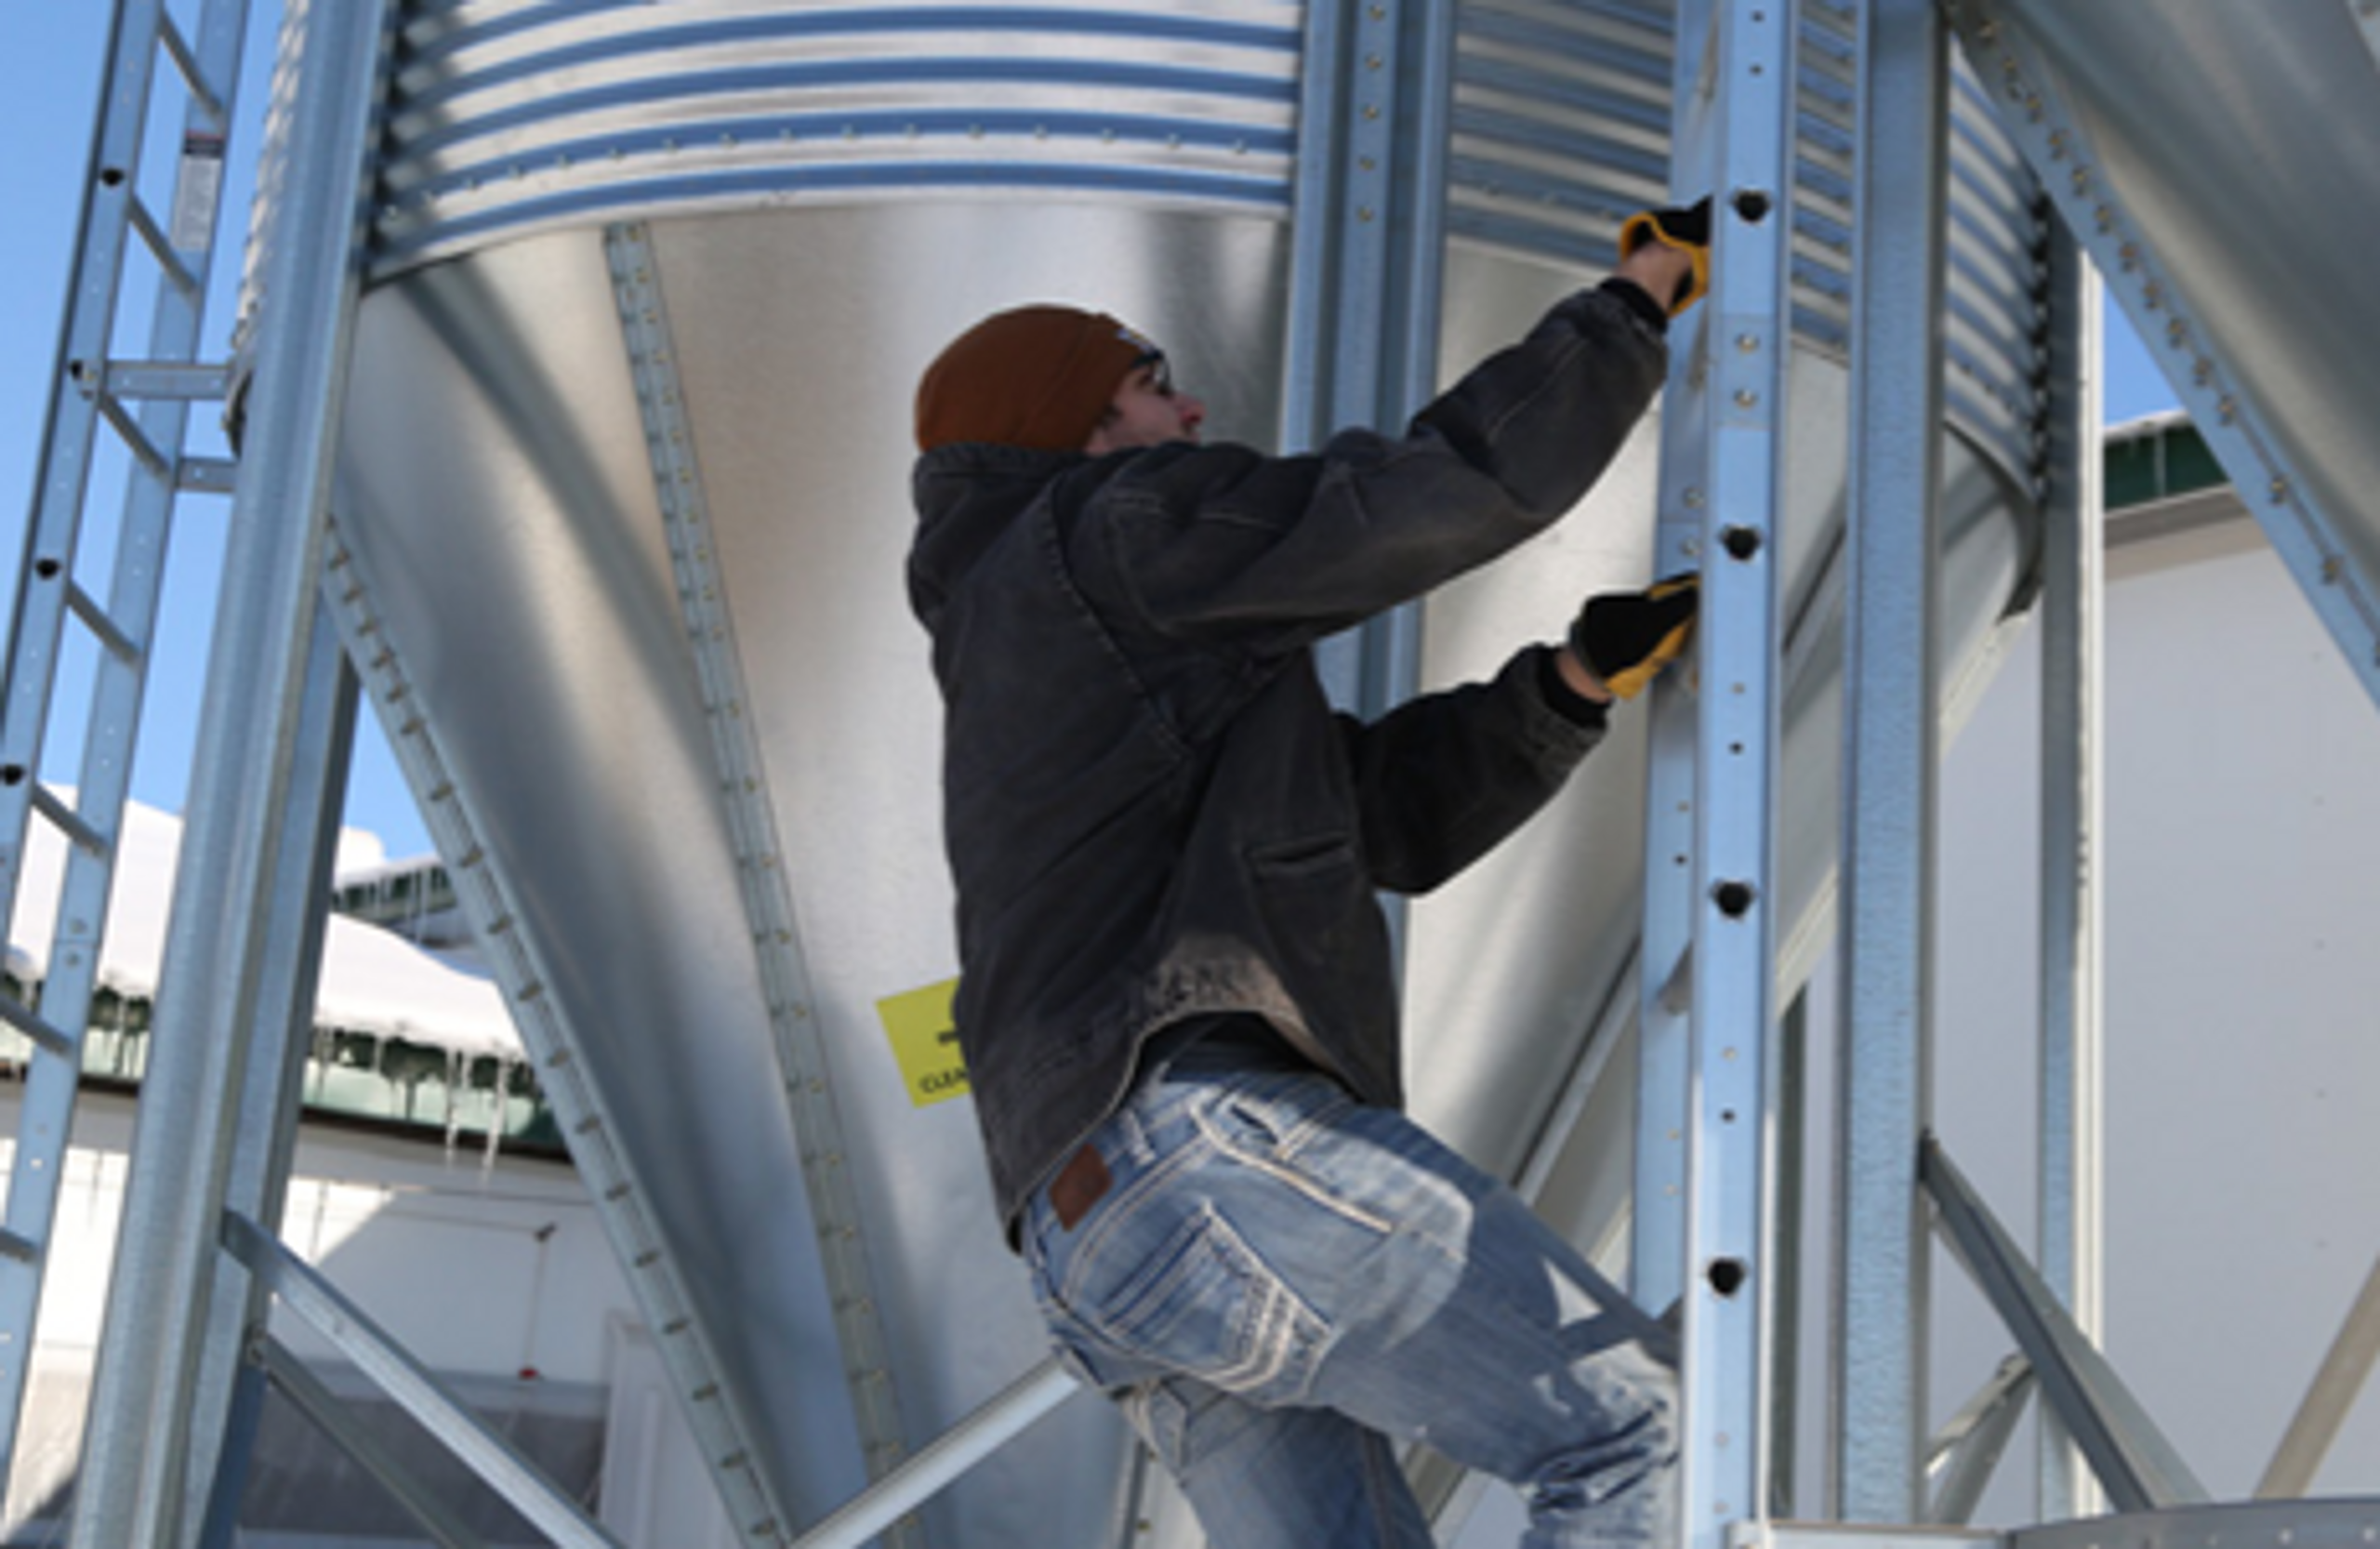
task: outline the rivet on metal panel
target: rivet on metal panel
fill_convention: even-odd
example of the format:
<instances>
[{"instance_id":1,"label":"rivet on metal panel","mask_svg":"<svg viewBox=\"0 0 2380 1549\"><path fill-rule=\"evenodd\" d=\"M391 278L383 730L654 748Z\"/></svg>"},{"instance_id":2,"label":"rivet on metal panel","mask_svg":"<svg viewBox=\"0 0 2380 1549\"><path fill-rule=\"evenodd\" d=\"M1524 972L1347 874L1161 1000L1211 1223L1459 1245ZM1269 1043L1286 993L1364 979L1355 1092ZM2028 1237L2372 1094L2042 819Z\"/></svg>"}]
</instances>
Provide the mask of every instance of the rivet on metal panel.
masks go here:
<instances>
[{"instance_id":1,"label":"rivet on metal panel","mask_svg":"<svg viewBox=\"0 0 2380 1549\"><path fill-rule=\"evenodd\" d=\"M412 717L403 722L399 728L401 736L407 737L420 736L426 730L425 723L417 717ZM393 699L396 695L392 693L390 696Z\"/></svg>"},{"instance_id":2,"label":"rivet on metal panel","mask_svg":"<svg viewBox=\"0 0 2380 1549\"><path fill-rule=\"evenodd\" d=\"M690 1397L696 1402L714 1402L719 1397L720 1390L716 1384L707 1384L692 1391Z\"/></svg>"},{"instance_id":3,"label":"rivet on metal panel","mask_svg":"<svg viewBox=\"0 0 2380 1549\"><path fill-rule=\"evenodd\" d=\"M2068 152L2068 142L2066 133L2062 130L2053 130L2048 137L2048 145L2052 160L2064 160Z\"/></svg>"},{"instance_id":4,"label":"rivet on metal panel","mask_svg":"<svg viewBox=\"0 0 2380 1549\"><path fill-rule=\"evenodd\" d=\"M1684 492L1683 503L1689 510L1701 510L1705 503L1705 495L1699 487L1689 487Z\"/></svg>"},{"instance_id":5,"label":"rivet on metal panel","mask_svg":"<svg viewBox=\"0 0 2380 1549\"><path fill-rule=\"evenodd\" d=\"M2236 401L2227 395L2216 405L2218 418L2221 423L2228 425L2236 422L2238 412Z\"/></svg>"},{"instance_id":6,"label":"rivet on metal panel","mask_svg":"<svg viewBox=\"0 0 2380 1549\"><path fill-rule=\"evenodd\" d=\"M2091 186L2092 179L2091 169L2086 166L2076 166L2071 173L2071 184L2078 196L2086 193Z\"/></svg>"},{"instance_id":7,"label":"rivet on metal panel","mask_svg":"<svg viewBox=\"0 0 2380 1549\"><path fill-rule=\"evenodd\" d=\"M663 1325L660 1331L666 1336L674 1337L682 1335L689 1331L691 1326L688 1318L681 1317L670 1319Z\"/></svg>"},{"instance_id":8,"label":"rivet on metal panel","mask_svg":"<svg viewBox=\"0 0 2380 1549\"><path fill-rule=\"evenodd\" d=\"M660 1262L661 1254L658 1249L646 1249L636 1255L633 1261L634 1267L641 1269L649 1268Z\"/></svg>"},{"instance_id":9,"label":"rivet on metal panel","mask_svg":"<svg viewBox=\"0 0 2380 1549\"><path fill-rule=\"evenodd\" d=\"M580 1119L574 1127L574 1132L580 1134L593 1133L600 1126L600 1119L590 1115Z\"/></svg>"},{"instance_id":10,"label":"rivet on metal panel","mask_svg":"<svg viewBox=\"0 0 2380 1549\"><path fill-rule=\"evenodd\" d=\"M1376 104L1367 104L1362 111L1362 116L1368 121L1377 121L1382 115L1382 109Z\"/></svg>"},{"instance_id":11,"label":"rivet on metal panel","mask_svg":"<svg viewBox=\"0 0 2380 1549\"><path fill-rule=\"evenodd\" d=\"M2272 501L2277 504L2283 502L2289 497L2289 484L2286 478L2277 476L2270 481L2269 491Z\"/></svg>"},{"instance_id":12,"label":"rivet on metal panel","mask_svg":"<svg viewBox=\"0 0 2380 1549\"><path fill-rule=\"evenodd\" d=\"M2321 567L2321 579L2324 585L2338 585L2345 579L2345 564L2341 556L2333 555L2324 557Z\"/></svg>"},{"instance_id":13,"label":"rivet on metal panel","mask_svg":"<svg viewBox=\"0 0 2380 1549\"><path fill-rule=\"evenodd\" d=\"M1739 351L1748 353L1757 352L1761 346L1761 340L1756 334L1747 332L1737 337L1736 343Z\"/></svg>"},{"instance_id":14,"label":"rivet on metal panel","mask_svg":"<svg viewBox=\"0 0 2380 1549\"><path fill-rule=\"evenodd\" d=\"M2187 321L2178 316L2169 321L2166 330L2169 341L2176 347L2181 346L2188 337L2189 329Z\"/></svg>"},{"instance_id":15,"label":"rivet on metal panel","mask_svg":"<svg viewBox=\"0 0 2380 1549\"><path fill-rule=\"evenodd\" d=\"M1734 401L1739 407L1748 409L1755 407L1759 401L1759 395L1751 389L1742 389L1738 391L1734 396Z\"/></svg>"},{"instance_id":16,"label":"rivet on metal panel","mask_svg":"<svg viewBox=\"0 0 2380 1549\"><path fill-rule=\"evenodd\" d=\"M561 1069L571 1064L572 1054L567 1049L557 1049L549 1055L545 1062L549 1069Z\"/></svg>"},{"instance_id":17,"label":"rivet on metal panel","mask_svg":"<svg viewBox=\"0 0 2380 1549\"><path fill-rule=\"evenodd\" d=\"M603 1197L606 1200L615 1202L626 1198L631 1192L631 1187L626 1181L614 1185L604 1191Z\"/></svg>"}]
</instances>

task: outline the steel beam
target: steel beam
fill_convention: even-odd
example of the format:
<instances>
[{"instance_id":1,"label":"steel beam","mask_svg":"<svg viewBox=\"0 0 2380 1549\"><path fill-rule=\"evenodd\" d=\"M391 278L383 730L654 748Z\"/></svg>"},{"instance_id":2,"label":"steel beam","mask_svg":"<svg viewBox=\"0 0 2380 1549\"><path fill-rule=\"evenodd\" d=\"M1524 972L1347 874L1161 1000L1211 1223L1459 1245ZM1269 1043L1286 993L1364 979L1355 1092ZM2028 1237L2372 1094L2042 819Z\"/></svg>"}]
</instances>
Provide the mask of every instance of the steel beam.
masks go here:
<instances>
[{"instance_id":1,"label":"steel beam","mask_svg":"<svg viewBox=\"0 0 2380 1549\"><path fill-rule=\"evenodd\" d=\"M222 1220L222 1243L285 1308L329 1343L366 1379L418 1423L558 1549L620 1549L617 1541L508 1441L442 1389L433 1377L353 1304L254 1224L234 1215Z\"/></svg>"},{"instance_id":2,"label":"steel beam","mask_svg":"<svg viewBox=\"0 0 2380 1549\"><path fill-rule=\"evenodd\" d=\"M927 1446L862 1495L840 1508L795 1542L792 1549L858 1549L1080 1390L1078 1383L1052 1359L1032 1370Z\"/></svg>"},{"instance_id":3,"label":"steel beam","mask_svg":"<svg viewBox=\"0 0 2380 1549\"><path fill-rule=\"evenodd\" d=\"M1929 1248L1914 1178L1917 1144L1930 1119L1932 930L1938 716L1936 710L1944 245L1949 131L1947 40L1931 0L1870 0L1863 12L1849 496L1843 784L1842 985L1832 1489L1838 1516L1851 1521L1910 1522L1922 1517Z\"/></svg>"},{"instance_id":4,"label":"steel beam","mask_svg":"<svg viewBox=\"0 0 2380 1549\"><path fill-rule=\"evenodd\" d=\"M1921 1174L1951 1247L2012 1332L2041 1381L2046 1401L2061 1415L2120 1512L2138 1512L2204 1503L2207 1493L2101 1355L2086 1339L1936 1141L1929 1138L1923 1146Z\"/></svg>"},{"instance_id":5,"label":"steel beam","mask_svg":"<svg viewBox=\"0 0 2380 1549\"><path fill-rule=\"evenodd\" d=\"M193 1392L214 1278L220 1206L233 1146L246 1047L259 1013L259 971L279 871L280 822L308 732L302 721L337 418L350 356L370 147L390 29L386 4L312 4L293 106L309 148L280 192L276 240L265 249L263 296L274 320L260 340L247 443L226 543L225 568L148 1069L98 1364L70 1544L78 1549L183 1542Z\"/></svg>"},{"instance_id":6,"label":"steel beam","mask_svg":"<svg viewBox=\"0 0 2380 1549\"><path fill-rule=\"evenodd\" d=\"M2376 1260L2254 1494L2261 1500L2307 1494L2336 1436L2380 1359L2380 1260Z\"/></svg>"},{"instance_id":7,"label":"steel beam","mask_svg":"<svg viewBox=\"0 0 2380 1549\"><path fill-rule=\"evenodd\" d=\"M2019 1355L2008 1357L1964 1407L1943 1426L1929 1448L1928 1473L1935 1482L1935 1491L1925 1520L1937 1524L1957 1525L1967 1523L2004 1451L2016 1424L2038 1384L2030 1364Z\"/></svg>"},{"instance_id":8,"label":"steel beam","mask_svg":"<svg viewBox=\"0 0 2380 1549\"><path fill-rule=\"evenodd\" d=\"M2041 937L2038 1215L2043 1278L2087 1338L2102 1331L2103 1063L2102 1016L2104 617L2105 578L2099 283L2072 234L2054 221L2048 263L2051 393L2042 605ZM2038 1463L2038 1512L2043 1521L2093 1515L2103 1506L2086 1465L2057 1417L2045 1410Z\"/></svg>"},{"instance_id":9,"label":"steel beam","mask_svg":"<svg viewBox=\"0 0 2380 1549\"><path fill-rule=\"evenodd\" d=\"M1310 5L1306 10L1281 441L1289 451L1318 446L1338 430L1356 425L1394 431L1435 393L1437 382L1455 9L1454 6ZM1325 643L1320 665L1335 701L1359 715L1375 717L1410 695L1420 678L1421 635L1419 613L1408 605ZM1401 939L1402 908L1391 908Z\"/></svg>"}]
</instances>

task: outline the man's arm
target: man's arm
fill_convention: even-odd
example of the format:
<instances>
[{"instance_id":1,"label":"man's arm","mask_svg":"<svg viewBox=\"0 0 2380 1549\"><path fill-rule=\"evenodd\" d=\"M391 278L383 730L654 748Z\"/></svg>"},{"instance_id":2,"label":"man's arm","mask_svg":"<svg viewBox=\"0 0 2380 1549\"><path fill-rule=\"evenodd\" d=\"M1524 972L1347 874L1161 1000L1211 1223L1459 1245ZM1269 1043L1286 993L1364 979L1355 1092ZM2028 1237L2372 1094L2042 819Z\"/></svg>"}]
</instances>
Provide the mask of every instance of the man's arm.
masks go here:
<instances>
[{"instance_id":1,"label":"man's arm","mask_svg":"<svg viewBox=\"0 0 2380 1549\"><path fill-rule=\"evenodd\" d=\"M1602 703L1590 695L1570 695L1567 649L1533 645L1517 654L1493 680L1415 697L1369 724L1342 716L1340 726L1355 788L1365 853L1374 883L1394 893L1428 892L1478 860L1540 810L1606 733Z\"/></svg>"}]
</instances>

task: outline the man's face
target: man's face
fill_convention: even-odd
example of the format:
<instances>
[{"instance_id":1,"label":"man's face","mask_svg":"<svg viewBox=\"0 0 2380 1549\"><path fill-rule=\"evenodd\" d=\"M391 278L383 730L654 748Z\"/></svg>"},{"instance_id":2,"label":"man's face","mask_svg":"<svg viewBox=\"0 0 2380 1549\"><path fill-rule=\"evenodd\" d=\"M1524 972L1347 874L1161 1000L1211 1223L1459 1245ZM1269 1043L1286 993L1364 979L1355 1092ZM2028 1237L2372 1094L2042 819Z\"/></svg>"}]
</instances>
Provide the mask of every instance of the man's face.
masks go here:
<instances>
[{"instance_id":1,"label":"man's face","mask_svg":"<svg viewBox=\"0 0 2380 1549\"><path fill-rule=\"evenodd\" d=\"M1166 362L1162 358L1134 367L1117 388L1106 417L1085 444L1085 451L1094 456L1123 449L1153 447L1179 441L1197 442L1206 412L1201 400L1174 389Z\"/></svg>"}]
</instances>

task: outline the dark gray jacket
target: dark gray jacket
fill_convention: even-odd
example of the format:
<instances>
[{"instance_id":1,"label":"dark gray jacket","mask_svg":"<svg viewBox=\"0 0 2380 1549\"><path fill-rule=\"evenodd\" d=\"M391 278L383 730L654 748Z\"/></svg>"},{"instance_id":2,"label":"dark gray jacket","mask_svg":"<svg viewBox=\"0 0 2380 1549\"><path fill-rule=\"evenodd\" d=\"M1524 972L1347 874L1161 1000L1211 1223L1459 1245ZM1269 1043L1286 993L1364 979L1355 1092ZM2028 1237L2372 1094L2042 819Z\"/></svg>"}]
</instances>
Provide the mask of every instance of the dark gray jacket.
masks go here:
<instances>
[{"instance_id":1,"label":"dark gray jacket","mask_svg":"<svg viewBox=\"0 0 2380 1549\"><path fill-rule=\"evenodd\" d=\"M1367 726L1330 710L1315 672L1310 644L1504 552L1570 510L1603 470L1659 387L1665 367L1659 312L1630 287L1576 295L1418 415L1405 438L1346 431L1314 455L1274 458L1238 445L1173 445L1096 457L969 444L927 454L914 471L919 526L908 579L945 699L945 830L957 887L961 977L956 1016L1003 1222L1127 1094L1142 1041L1170 1024L1216 1011L1258 1013L1368 1103L1402 1104L1396 992L1376 888L1418 894L1467 867L1538 810L1600 735L1600 716L1566 715L1546 694L1544 649L1524 650L1494 681L1421 697Z\"/></svg>"}]
</instances>

